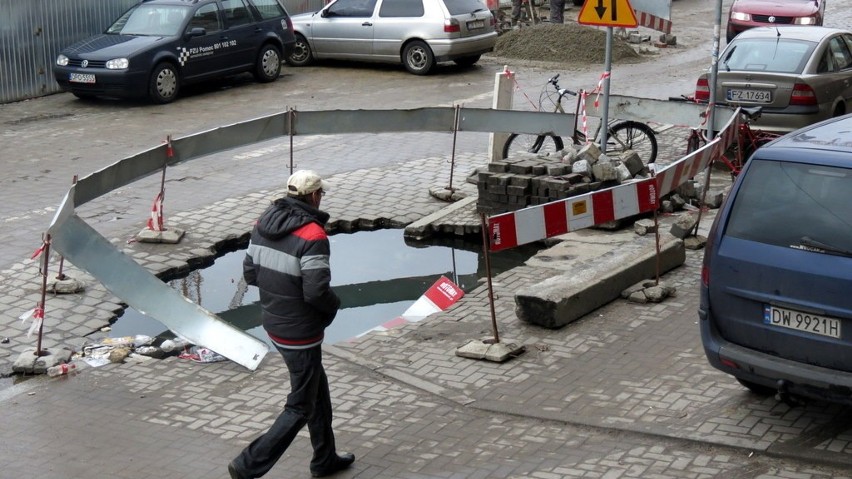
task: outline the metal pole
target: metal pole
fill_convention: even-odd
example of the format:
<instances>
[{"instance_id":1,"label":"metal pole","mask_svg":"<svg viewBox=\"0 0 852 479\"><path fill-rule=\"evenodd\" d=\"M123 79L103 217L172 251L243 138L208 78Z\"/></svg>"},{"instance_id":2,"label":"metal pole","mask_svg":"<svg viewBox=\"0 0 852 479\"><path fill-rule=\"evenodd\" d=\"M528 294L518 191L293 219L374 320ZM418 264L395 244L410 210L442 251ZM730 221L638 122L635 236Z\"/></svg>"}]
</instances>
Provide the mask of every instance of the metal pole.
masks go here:
<instances>
[{"instance_id":1,"label":"metal pole","mask_svg":"<svg viewBox=\"0 0 852 479\"><path fill-rule=\"evenodd\" d=\"M57 280L62 281L66 279L66 277L63 272L64 264L64 256L60 255L60 259L58 271L56 278ZM74 175L72 179L72 185L76 184L78 179L78 175Z\"/></svg>"},{"instance_id":2,"label":"metal pole","mask_svg":"<svg viewBox=\"0 0 852 479\"><path fill-rule=\"evenodd\" d=\"M716 94L716 90L718 67L718 60L720 40L722 9L722 0L716 0L716 7L715 16L713 46L711 62L711 67L709 85L709 112L706 135L707 140L710 141L714 138Z\"/></svg>"},{"instance_id":3,"label":"metal pole","mask_svg":"<svg viewBox=\"0 0 852 479\"><path fill-rule=\"evenodd\" d=\"M294 171L294 158L293 145L294 129L295 111L293 108L289 108L288 113L288 124L289 146L290 165L289 166L290 171L290 175L292 175Z\"/></svg>"},{"instance_id":4,"label":"metal pole","mask_svg":"<svg viewBox=\"0 0 852 479\"><path fill-rule=\"evenodd\" d=\"M453 126L453 136L451 158L451 167L449 183L448 190L454 191L453 186L453 180L454 164L456 149L456 142L460 116L460 109L459 105L455 105L454 119Z\"/></svg>"},{"instance_id":5,"label":"metal pole","mask_svg":"<svg viewBox=\"0 0 852 479\"><path fill-rule=\"evenodd\" d=\"M46 294L48 271L50 251L50 234L45 234L43 239L44 243L42 271L42 284L41 299L39 305L41 318L37 317L33 320L40 321L38 333L37 344L35 355L38 357L42 356L42 342ZM36 316L40 315L36 312Z\"/></svg>"},{"instance_id":6,"label":"metal pole","mask_svg":"<svg viewBox=\"0 0 852 479\"><path fill-rule=\"evenodd\" d=\"M483 250L486 269L489 302L491 318L492 322L493 340L487 342L490 344L496 344L500 342L497 328L496 315L494 303L493 287L491 277L491 271L489 251L490 250L489 245L490 245L486 217L484 213L480 213L483 242Z\"/></svg>"},{"instance_id":7,"label":"metal pole","mask_svg":"<svg viewBox=\"0 0 852 479\"><path fill-rule=\"evenodd\" d=\"M607 27L605 54L605 71L604 76L602 108L601 125L601 129L600 149L602 153L606 153L606 149L608 132L608 111L610 88L610 78L613 35L613 27Z\"/></svg>"}]
</instances>

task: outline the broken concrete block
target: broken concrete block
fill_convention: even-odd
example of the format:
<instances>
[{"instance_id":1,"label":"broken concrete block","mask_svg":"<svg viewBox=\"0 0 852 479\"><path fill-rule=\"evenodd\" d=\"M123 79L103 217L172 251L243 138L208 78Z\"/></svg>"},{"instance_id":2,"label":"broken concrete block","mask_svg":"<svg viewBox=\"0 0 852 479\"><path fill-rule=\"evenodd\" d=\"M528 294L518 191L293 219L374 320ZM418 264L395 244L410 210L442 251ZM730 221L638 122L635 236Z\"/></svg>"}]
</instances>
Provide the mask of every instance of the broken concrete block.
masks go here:
<instances>
[{"instance_id":1,"label":"broken concrete block","mask_svg":"<svg viewBox=\"0 0 852 479\"><path fill-rule=\"evenodd\" d=\"M632 175L627 167L620 161L616 161L610 162L615 166L618 182L622 183L632 179L633 175Z\"/></svg>"},{"instance_id":2,"label":"broken concrete block","mask_svg":"<svg viewBox=\"0 0 852 479\"><path fill-rule=\"evenodd\" d=\"M592 176L598 181L607 181L618 180L619 178L616 168L611 162L596 162L592 167Z\"/></svg>"},{"instance_id":3,"label":"broken concrete block","mask_svg":"<svg viewBox=\"0 0 852 479\"><path fill-rule=\"evenodd\" d=\"M628 149L621 154L620 157L621 162L626 166L630 173L631 177L633 177L640 173L644 169L644 165L641 158L639 154L632 150Z\"/></svg>"},{"instance_id":4,"label":"broken concrete block","mask_svg":"<svg viewBox=\"0 0 852 479\"><path fill-rule=\"evenodd\" d=\"M563 148L563 155L561 161L566 164L570 165L577 161L578 156L578 152L574 145L568 145Z\"/></svg>"},{"instance_id":5,"label":"broken concrete block","mask_svg":"<svg viewBox=\"0 0 852 479\"><path fill-rule=\"evenodd\" d=\"M655 222L651 219L642 219L634 222L634 232L639 235L643 236L650 233L654 233L657 229Z\"/></svg>"},{"instance_id":6,"label":"broken concrete block","mask_svg":"<svg viewBox=\"0 0 852 479\"><path fill-rule=\"evenodd\" d=\"M572 164L572 173L578 174L587 177L592 178L591 164L586 159L582 159Z\"/></svg>"},{"instance_id":7,"label":"broken concrete block","mask_svg":"<svg viewBox=\"0 0 852 479\"><path fill-rule=\"evenodd\" d=\"M717 209L722 205L724 198L724 193L720 191L716 190L709 190L704 198L704 205L712 209Z\"/></svg>"},{"instance_id":8,"label":"broken concrete block","mask_svg":"<svg viewBox=\"0 0 852 479\"><path fill-rule=\"evenodd\" d=\"M672 226L670 231L672 235L678 238L683 239L690 235L697 224L698 219L696 214L686 213L680 216Z\"/></svg>"},{"instance_id":9,"label":"broken concrete block","mask_svg":"<svg viewBox=\"0 0 852 479\"><path fill-rule=\"evenodd\" d=\"M707 238L703 236L699 235L695 235L684 238L684 245L686 249L693 250L697 250L702 249L706 246Z\"/></svg>"},{"instance_id":10,"label":"broken concrete block","mask_svg":"<svg viewBox=\"0 0 852 479\"><path fill-rule=\"evenodd\" d=\"M597 144L593 143L588 143L580 148L578 151L578 157L582 160L588 161L590 165L595 164L599 159L601 155L601 151Z\"/></svg>"},{"instance_id":11,"label":"broken concrete block","mask_svg":"<svg viewBox=\"0 0 852 479\"><path fill-rule=\"evenodd\" d=\"M672 204L673 209L676 211L683 209L685 204L687 203L684 198L677 194L673 194L669 197Z\"/></svg>"},{"instance_id":12,"label":"broken concrete block","mask_svg":"<svg viewBox=\"0 0 852 479\"><path fill-rule=\"evenodd\" d=\"M677 38L675 35L669 34L662 34L659 38L659 42L664 44L668 46L675 46L677 43Z\"/></svg>"}]
</instances>

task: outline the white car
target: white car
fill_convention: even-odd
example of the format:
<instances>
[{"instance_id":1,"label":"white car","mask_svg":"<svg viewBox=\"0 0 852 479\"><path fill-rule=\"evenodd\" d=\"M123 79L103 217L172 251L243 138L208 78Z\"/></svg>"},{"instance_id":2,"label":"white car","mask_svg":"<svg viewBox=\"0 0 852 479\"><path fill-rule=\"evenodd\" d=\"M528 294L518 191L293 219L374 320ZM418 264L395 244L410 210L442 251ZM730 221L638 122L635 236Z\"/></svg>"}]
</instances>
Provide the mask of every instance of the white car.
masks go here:
<instances>
[{"instance_id":1,"label":"white car","mask_svg":"<svg viewBox=\"0 0 852 479\"><path fill-rule=\"evenodd\" d=\"M484 0L336 0L317 12L301 14L292 17L296 40L295 48L287 58L288 64L295 66L308 65L316 59L337 59L391 63L402 63L409 72L418 75L428 74L437 62L451 61L464 66L476 64L482 54L492 51L497 40L496 23Z\"/></svg>"}]
</instances>

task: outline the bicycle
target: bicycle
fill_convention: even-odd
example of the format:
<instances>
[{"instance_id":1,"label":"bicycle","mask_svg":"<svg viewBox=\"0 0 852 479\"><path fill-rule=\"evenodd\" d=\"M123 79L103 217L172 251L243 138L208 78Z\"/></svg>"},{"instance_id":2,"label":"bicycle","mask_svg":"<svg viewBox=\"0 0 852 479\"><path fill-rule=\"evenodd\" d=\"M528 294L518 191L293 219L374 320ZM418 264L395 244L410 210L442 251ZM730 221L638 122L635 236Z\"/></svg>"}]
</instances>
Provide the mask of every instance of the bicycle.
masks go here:
<instances>
[{"instance_id":1,"label":"bicycle","mask_svg":"<svg viewBox=\"0 0 852 479\"><path fill-rule=\"evenodd\" d=\"M738 126L736 141L717 159L731 171L732 181L739 174L746 162L757 149L769 142L783 135L782 133L769 132L751 127L751 122L760 118L762 111L762 106L739 108L743 117ZM701 128L691 128L687 143L686 154L692 153L708 143L705 130ZM670 100L681 101L693 101L692 97L670 97Z\"/></svg>"},{"instance_id":2,"label":"bicycle","mask_svg":"<svg viewBox=\"0 0 852 479\"><path fill-rule=\"evenodd\" d=\"M633 150L639 155L645 165L654 163L658 150L656 134L652 128L645 123L629 120L616 120L608 122L607 130L607 145L604 153L610 156L619 155L627 150ZM503 159L520 152L541 154L559 151L565 147L562 137L554 135L541 135L512 133L508 138L503 149ZM562 103L567 94L578 98L575 110L573 132L571 142L575 145L583 145L590 141L597 142L601 129L601 124L599 123L593 137L589 140L584 132L577 129L583 90L576 92L560 87L558 83L559 73L550 79L542 90L539 101L540 106L554 92L548 91L548 86L552 85L556 93L554 112L565 113Z\"/></svg>"}]
</instances>

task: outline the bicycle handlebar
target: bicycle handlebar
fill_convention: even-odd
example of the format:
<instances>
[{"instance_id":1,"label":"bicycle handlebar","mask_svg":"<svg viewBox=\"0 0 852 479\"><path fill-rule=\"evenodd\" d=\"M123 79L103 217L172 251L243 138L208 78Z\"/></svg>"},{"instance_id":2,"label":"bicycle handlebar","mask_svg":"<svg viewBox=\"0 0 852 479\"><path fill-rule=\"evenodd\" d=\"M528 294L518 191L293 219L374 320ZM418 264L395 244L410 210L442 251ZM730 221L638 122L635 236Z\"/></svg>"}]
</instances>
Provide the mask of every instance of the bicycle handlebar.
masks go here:
<instances>
[{"instance_id":1,"label":"bicycle handlebar","mask_svg":"<svg viewBox=\"0 0 852 479\"><path fill-rule=\"evenodd\" d=\"M560 96L564 96L568 94L572 96L577 96L578 92L562 88L558 85L558 81L560 74L557 73L556 75L552 77L548 80L548 84L552 84Z\"/></svg>"}]
</instances>

